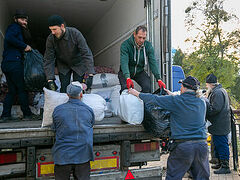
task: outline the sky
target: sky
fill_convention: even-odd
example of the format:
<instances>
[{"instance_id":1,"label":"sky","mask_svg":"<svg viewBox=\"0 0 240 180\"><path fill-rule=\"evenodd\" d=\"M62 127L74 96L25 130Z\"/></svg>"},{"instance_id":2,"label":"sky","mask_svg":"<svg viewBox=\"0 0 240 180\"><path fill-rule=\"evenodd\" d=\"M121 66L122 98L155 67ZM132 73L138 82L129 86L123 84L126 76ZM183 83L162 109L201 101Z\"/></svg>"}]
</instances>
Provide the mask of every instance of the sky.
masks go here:
<instances>
[{"instance_id":1,"label":"sky","mask_svg":"<svg viewBox=\"0 0 240 180\"><path fill-rule=\"evenodd\" d=\"M180 48L184 51L189 51L191 48L191 44L184 42L188 37L193 36L198 32L194 31L188 32L184 22L185 16L185 9L194 1L192 0L171 0L171 4L172 8L171 10L172 14L172 48L176 48L174 49ZM226 0L224 7L227 12L229 12L229 11L234 14L240 19L240 0ZM240 30L240 20L239 23L228 25L230 26L225 27L227 31L235 28L239 28Z\"/></svg>"}]
</instances>

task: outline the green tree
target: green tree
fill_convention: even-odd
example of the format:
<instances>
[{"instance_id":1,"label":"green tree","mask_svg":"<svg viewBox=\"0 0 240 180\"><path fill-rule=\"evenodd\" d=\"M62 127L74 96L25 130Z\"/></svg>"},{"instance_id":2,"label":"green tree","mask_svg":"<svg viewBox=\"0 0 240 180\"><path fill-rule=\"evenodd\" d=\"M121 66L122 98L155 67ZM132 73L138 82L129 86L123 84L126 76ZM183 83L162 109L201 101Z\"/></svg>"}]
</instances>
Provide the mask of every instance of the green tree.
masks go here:
<instances>
[{"instance_id":1,"label":"green tree","mask_svg":"<svg viewBox=\"0 0 240 180\"><path fill-rule=\"evenodd\" d=\"M185 56L183 63L183 67L186 74L190 74L197 77L204 84L206 76L210 73L214 73L218 78L219 82L223 84L224 88L228 89L230 92L230 88L234 87L236 83L235 79L236 79L239 70L238 65L238 61L240 56L239 52L240 42L239 43L240 36L240 32L236 30L232 32L228 32L224 31L224 24L236 21L238 17L224 10L224 0L199 0L194 2L185 10L186 16L185 21L187 26L189 30L198 30L198 35L192 40L192 44L194 48L194 52L192 52L187 56Z\"/></svg>"},{"instance_id":2,"label":"green tree","mask_svg":"<svg viewBox=\"0 0 240 180\"><path fill-rule=\"evenodd\" d=\"M183 52L179 47L176 51L175 55L173 57L173 64L176 65L182 66L183 64L183 60L185 56Z\"/></svg>"}]
</instances>

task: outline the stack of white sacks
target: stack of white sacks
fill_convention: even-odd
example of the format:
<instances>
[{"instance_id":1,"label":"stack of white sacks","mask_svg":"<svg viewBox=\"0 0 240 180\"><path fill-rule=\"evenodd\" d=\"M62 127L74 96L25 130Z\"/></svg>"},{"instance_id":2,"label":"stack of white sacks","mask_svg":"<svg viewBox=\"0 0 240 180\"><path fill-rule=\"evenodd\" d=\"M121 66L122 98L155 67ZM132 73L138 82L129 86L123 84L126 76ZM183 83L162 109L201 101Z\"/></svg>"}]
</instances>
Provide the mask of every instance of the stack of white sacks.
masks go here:
<instances>
[{"instance_id":1,"label":"stack of white sacks","mask_svg":"<svg viewBox=\"0 0 240 180\"><path fill-rule=\"evenodd\" d=\"M127 93L127 91L123 92L121 96L119 92L121 88L117 74L105 73L101 73L103 74L98 74L94 75L93 80L92 88L90 94L84 94L82 101L93 109L95 116L95 121L101 121L104 117L119 116L121 117L121 119L131 124L141 124L143 117L144 110L143 106L143 102L138 98L134 96ZM44 87L44 109L42 127L49 126L52 124L52 114L55 107L68 101L68 97L66 93L61 93L49 90ZM58 83L58 78L56 78L56 83L60 88L60 83ZM135 82L135 86L139 91L140 89L139 87Z\"/></svg>"},{"instance_id":2,"label":"stack of white sacks","mask_svg":"<svg viewBox=\"0 0 240 180\"><path fill-rule=\"evenodd\" d=\"M105 73L101 73L103 74L98 74L94 75L93 79L93 83L91 88L91 94L97 94L104 98L107 104L107 107L105 111L105 117L118 116L120 112L119 100L120 94L119 92L121 88L117 74Z\"/></svg>"},{"instance_id":3,"label":"stack of white sacks","mask_svg":"<svg viewBox=\"0 0 240 180\"><path fill-rule=\"evenodd\" d=\"M121 88L117 74L103 73L105 74L98 74L94 75L93 79L93 83L91 93L93 94L97 94L101 96L105 99L107 104L107 108L105 111L105 117L116 116L120 116L122 120L127 122L131 124L140 124L143 120L144 110L143 101L138 98L132 95L128 94L127 90L123 91L121 95L120 96L120 92L119 92ZM134 82L135 86L134 87L139 90L140 90L140 86L138 86L136 82Z\"/></svg>"}]
</instances>

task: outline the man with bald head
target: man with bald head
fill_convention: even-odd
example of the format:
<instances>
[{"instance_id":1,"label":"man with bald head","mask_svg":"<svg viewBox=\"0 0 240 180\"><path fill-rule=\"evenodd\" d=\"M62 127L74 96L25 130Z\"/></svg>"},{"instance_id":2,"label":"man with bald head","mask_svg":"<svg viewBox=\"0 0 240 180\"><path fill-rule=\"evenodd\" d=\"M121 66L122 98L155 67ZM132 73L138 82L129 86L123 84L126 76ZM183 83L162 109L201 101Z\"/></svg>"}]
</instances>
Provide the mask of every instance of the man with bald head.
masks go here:
<instances>
[{"instance_id":1,"label":"man with bald head","mask_svg":"<svg viewBox=\"0 0 240 180\"><path fill-rule=\"evenodd\" d=\"M67 87L66 91L69 98L68 102L58 106L54 109L53 116L53 123L52 128L56 133L56 140L52 150L53 157L55 166L54 170L56 180L62 180L69 179L72 172L74 177L74 178L80 180L90 180L90 161L94 160L93 151L93 134L94 114L92 109L81 101L83 88L81 84L77 81L70 83Z\"/></svg>"}]
</instances>

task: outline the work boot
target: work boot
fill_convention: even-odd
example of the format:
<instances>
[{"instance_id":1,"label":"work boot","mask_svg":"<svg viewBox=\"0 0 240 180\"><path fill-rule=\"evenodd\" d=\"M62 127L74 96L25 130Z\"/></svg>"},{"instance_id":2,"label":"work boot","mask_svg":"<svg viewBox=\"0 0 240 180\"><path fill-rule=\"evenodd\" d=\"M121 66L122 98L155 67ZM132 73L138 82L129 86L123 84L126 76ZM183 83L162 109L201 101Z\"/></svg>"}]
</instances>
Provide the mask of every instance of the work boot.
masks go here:
<instances>
[{"instance_id":1,"label":"work boot","mask_svg":"<svg viewBox=\"0 0 240 180\"><path fill-rule=\"evenodd\" d=\"M221 163L219 159L217 159L215 165L212 165L211 168L214 169L219 169L221 167Z\"/></svg>"},{"instance_id":2,"label":"work boot","mask_svg":"<svg viewBox=\"0 0 240 180\"><path fill-rule=\"evenodd\" d=\"M41 116L39 115L32 114L30 115L24 116L22 119L22 121L34 121L41 120Z\"/></svg>"},{"instance_id":3,"label":"work boot","mask_svg":"<svg viewBox=\"0 0 240 180\"><path fill-rule=\"evenodd\" d=\"M229 166L229 160L221 160L221 166L219 170L214 171L214 174L227 174L231 173Z\"/></svg>"}]
</instances>

